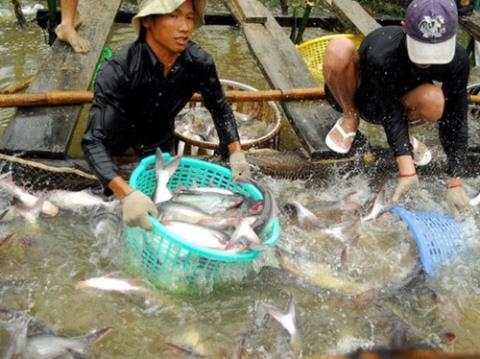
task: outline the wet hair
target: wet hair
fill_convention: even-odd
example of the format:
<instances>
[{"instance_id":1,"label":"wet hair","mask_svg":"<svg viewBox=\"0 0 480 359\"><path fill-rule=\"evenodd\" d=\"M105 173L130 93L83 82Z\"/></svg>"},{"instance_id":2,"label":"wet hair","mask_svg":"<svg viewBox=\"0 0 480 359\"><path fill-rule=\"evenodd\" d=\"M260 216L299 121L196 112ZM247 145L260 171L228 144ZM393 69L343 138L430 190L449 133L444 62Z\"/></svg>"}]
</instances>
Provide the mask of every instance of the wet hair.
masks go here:
<instances>
[{"instance_id":1,"label":"wet hair","mask_svg":"<svg viewBox=\"0 0 480 359\"><path fill-rule=\"evenodd\" d=\"M139 34L138 37L138 41L140 41L144 42L146 37L146 28L140 24Z\"/></svg>"}]
</instances>

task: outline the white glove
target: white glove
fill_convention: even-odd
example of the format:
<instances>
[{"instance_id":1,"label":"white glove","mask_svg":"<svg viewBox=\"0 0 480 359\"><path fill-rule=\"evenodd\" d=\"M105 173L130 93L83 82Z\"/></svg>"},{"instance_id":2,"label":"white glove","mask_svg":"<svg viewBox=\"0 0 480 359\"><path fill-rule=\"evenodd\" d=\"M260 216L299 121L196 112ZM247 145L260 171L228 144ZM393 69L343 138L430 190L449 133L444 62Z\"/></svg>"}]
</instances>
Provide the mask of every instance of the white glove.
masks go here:
<instances>
[{"instance_id":1,"label":"white glove","mask_svg":"<svg viewBox=\"0 0 480 359\"><path fill-rule=\"evenodd\" d=\"M447 190L446 201L447 199L447 204L452 214L456 218L460 218L460 210L464 209L470 206L470 198L466 194L463 187L462 182L458 179L453 179L448 183Z\"/></svg>"},{"instance_id":2,"label":"white glove","mask_svg":"<svg viewBox=\"0 0 480 359\"><path fill-rule=\"evenodd\" d=\"M414 175L404 177L400 176L398 182L396 189L392 198L392 202L396 203L397 202L398 202L403 195L409 191L414 189L418 189L419 187L419 180L417 174L412 174Z\"/></svg>"},{"instance_id":3,"label":"white glove","mask_svg":"<svg viewBox=\"0 0 480 359\"><path fill-rule=\"evenodd\" d=\"M152 200L142 192L138 190L134 190L126 196L121 200L122 205L123 217L123 221L129 226L134 227L139 226L146 230L151 230L152 226L150 221L147 215L149 213L153 215L154 217L158 217L158 211Z\"/></svg>"},{"instance_id":4,"label":"white glove","mask_svg":"<svg viewBox=\"0 0 480 359\"><path fill-rule=\"evenodd\" d=\"M241 176L250 177L251 175L250 168L248 163L246 160L245 155L243 151L236 151L231 154L229 158L231 170L232 170L232 175L234 179L239 177Z\"/></svg>"}]
</instances>

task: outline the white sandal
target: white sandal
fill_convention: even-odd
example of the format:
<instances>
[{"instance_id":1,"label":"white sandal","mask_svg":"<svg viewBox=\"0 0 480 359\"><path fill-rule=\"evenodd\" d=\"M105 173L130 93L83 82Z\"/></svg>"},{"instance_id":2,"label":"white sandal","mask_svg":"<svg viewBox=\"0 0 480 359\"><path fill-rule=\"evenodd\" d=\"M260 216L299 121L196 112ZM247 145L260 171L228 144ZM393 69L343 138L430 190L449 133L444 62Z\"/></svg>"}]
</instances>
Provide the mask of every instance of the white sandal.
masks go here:
<instances>
[{"instance_id":1,"label":"white sandal","mask_svg":"<svg viewBox=\"0 0 480 359\"><path fill-rule=\"evenodd\" d=\"M337 153L344 154L348 153L350 151L356 132L352 132L346 133L344 129L340 126L343 122L343 116L337 120L335 124L329 132L326 137L325 142L327 146L333 151ZM331 137L333 131L336 130L339 132L342 137L342 143L347 139L352 138L352 140L347 148L341 146L334 141Z\"/></svg>"},{"instance_id":2,"label":"white sandal","mask_svg":"<svg viewBox=\"0 0 480 359\"><path fill-rule=\"evenodd\" d=\"M412 136L411 139L411 143L413 148L414 156L414 164L417 166L424 166L428 164L432 159L432 154L428 147L416 139L416 138ZM422 158L416 160L415 158L415 154L418 149L420 145L421 143L425 146L425 150L423 154Z\"/></svg>"}]
</instances>

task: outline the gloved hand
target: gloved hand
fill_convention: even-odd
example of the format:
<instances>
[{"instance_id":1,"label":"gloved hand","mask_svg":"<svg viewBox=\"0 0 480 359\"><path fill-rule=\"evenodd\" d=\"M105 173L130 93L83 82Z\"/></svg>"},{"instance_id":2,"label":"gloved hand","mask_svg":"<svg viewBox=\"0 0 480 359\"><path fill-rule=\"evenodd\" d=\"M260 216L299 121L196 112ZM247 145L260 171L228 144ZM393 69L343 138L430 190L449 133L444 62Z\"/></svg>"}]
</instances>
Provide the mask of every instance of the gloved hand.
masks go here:
<instances>
[{"instance_id":1,"label":"gloved hand","mask_svg":"<svg viewBox=\"0 0 480 359\"><path fill-rule=\"evenodd\" d=\"M392 200L395 203L399 201L400 197L409 191L413 189L418 189L419 187L419 180L417 175L415 174L411 174L413 175L404 176L400 175Z\"/></svg>"},{"instance_id":2,"label":"gloved hand","mask_svg":"<svg viewBox=\"0 0 480 359\"><path fill-rule=\"evenodd\" d=\"M456 178L450 181L447 186L447 194L446 196L447 204L452 214L456 218L460 218L460 210L464 209L470 206L470 198L466 194L463 187L461 180Z\"/></svg>"},{"instance_id":3,"label":"gloved hand","mask_svg":"<svg viewBox=\"0 0 480 359\"><path fill-rule=\"evenodd\" d=\"M230 154L230 155L229 159L233 177L234 179L240 176L250 177L252 175L251 174L248 162L246 160L245 155L243 151L237 151Z\"/></svg>"},{"instance_id":4,"label":"gloved hand","mask_svg":"<svg viewBox=\"0 0 480 359\"><path fill-rule=\"evenodd\" d=\"M131 192L121 200L122 205L123 217L123 221L129 226L135 227L138 226L146 230L151 230L152 226L150 221L147 216L147 212L158 218L158 211L152 200L139 190L135 190Z\"/></svg>"}]
</instances>

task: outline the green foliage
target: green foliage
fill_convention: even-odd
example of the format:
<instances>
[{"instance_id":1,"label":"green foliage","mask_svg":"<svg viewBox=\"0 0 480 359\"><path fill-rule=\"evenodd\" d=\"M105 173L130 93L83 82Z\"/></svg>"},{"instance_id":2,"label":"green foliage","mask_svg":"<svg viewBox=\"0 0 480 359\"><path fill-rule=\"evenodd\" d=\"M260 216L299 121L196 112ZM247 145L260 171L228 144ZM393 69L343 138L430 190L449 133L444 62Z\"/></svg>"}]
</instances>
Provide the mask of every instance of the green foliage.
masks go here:
<instances>
[{"instance_id":1,"label":"green foliage","mask_svg":"<svg viewBox=\"0 0 480 359\"><path fill-rule=\"evenodd\" d=\"M290 39L295 44L300 44L303 40L303 34L307 26L308 22L312 9L315 5L315 1L309 0L303 1L294 1L292 4L294 22L291 28ZM303 13L301 19L297 18L298 14L303 8Z\"/></svg>"},{"instance_id":2,"label":"green foliage","mask_svg":"<svg viewBox=\"0 0 480 359\"><path fill-rule=\"evenodd\" d=\"M369 11L374 14L382 14L394 16L403 16L406 8L410 2L409 0L359 0L360 5Z\"/></svg>"}]
</instances>

